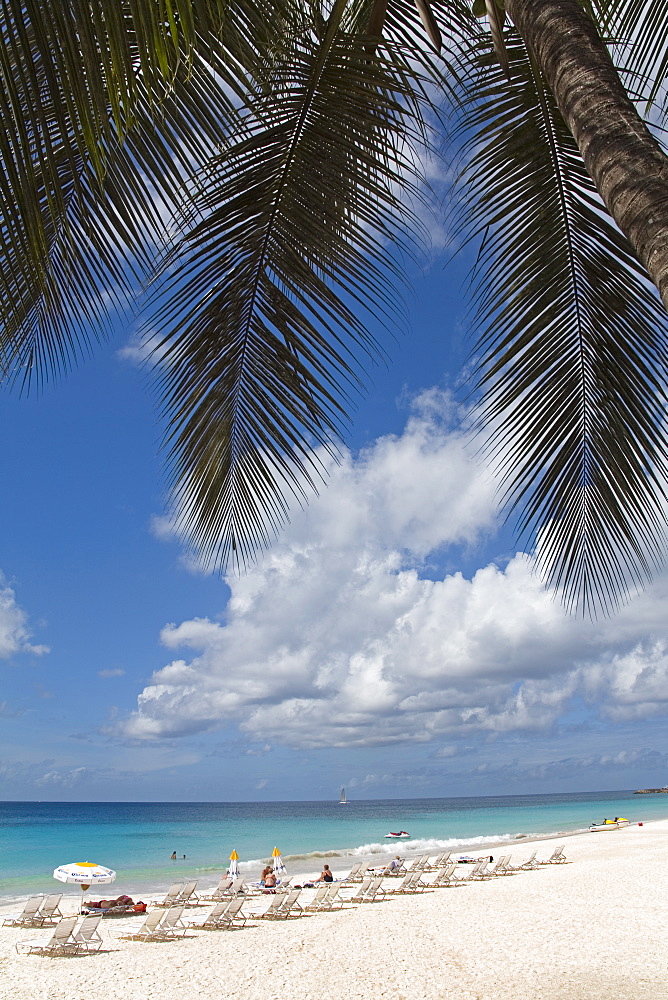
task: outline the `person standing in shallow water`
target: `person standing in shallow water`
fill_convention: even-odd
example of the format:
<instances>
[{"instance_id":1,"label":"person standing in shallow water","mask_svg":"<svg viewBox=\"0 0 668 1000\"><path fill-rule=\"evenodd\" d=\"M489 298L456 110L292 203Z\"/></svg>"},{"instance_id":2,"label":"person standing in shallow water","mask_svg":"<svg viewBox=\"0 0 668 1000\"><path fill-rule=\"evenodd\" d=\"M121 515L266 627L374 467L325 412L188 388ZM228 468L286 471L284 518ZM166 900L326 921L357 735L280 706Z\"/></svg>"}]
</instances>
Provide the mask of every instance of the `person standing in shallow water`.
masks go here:
<instances>
[{"instance_id":1,"label":"person standing in shallow water","mask_svg":"<svg viewBox=\"0 0 668 1000\"><path fill-rule=\"evenodd\" d=\"M173 851L173 852L170 857L171 860L177 860L177 856L176 851Z\"/></svg>"}]
</instances>

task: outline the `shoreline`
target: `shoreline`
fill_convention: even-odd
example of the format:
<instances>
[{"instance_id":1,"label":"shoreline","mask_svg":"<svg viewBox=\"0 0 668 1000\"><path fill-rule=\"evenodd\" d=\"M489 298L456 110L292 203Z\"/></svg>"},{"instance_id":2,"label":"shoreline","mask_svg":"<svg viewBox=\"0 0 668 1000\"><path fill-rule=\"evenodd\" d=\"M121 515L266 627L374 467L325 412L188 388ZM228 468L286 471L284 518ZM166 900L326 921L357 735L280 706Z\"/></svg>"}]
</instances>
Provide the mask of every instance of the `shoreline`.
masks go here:
<instances>
[{"instance_id":1,"label":"shoreline","mask_svg":"<svg viewBox=\"0 0 668 1000\"><path fill-rule=\"evenodd\" d=\"M0 928L0 950L6 994L26 1000L71 1000L92 990L125 1000L154 1000L167 994L171 1000L190 1000L194 992L206 1000L218 1000L222 994L235 1000L302 1000L423 1000L447 995L448 1000L590 1000L591 995L608 1000L625 993L644 1000L665 995L665 921L668 916L668 875L665 860L668 843L668 820L654 820L612 831L606 835L575 833L566 838L567 863L411 896L395 896L384 902L284 921L253 920L242 932L195 931L170 943L145 943L123 939L143 918L107 918L100 926L105 945L97 955L49 960L15 954L14 941L45 937L45 930ZM539 858L546 859L566 835L514 840L512 864L520 864L540 843ZM267 896L249 900L248 909L257 912L267 906ZM192 920L209 910L202 906L185 913Z\"/></svg>"},{"instance_id":2,"label":"shoreline","mask_svg":"<svg viewBox=\"0 0 668 1000\"><path fill-rule=\"evenodd\" d=\"M349 871L356 862L375 862L375 867L379 867L385 857L388 861L397 854L408 862L421 855L428 854L432 857L444 850L451 850L453 855L477 856L482 854L520 849L529 845L590 835L587 828L538 834L511 834L486 837L430 839L398 840L375 844L376 850L366 851L361 847L314 851L304 855L284 855L284 863L296 881L315 875L324 860L341 873ZM167 889L169 882L197 879L201 890L207 892L214 888L225 871L226 863L203 867L184 864L178 859L170 869L167 865L152 872L135 873L121 870L112 891L126 892L136 898L156 896ZM7 906L16 907L32 895L62 890L62 884L58 884L45 875L38 884L40 888L32 887L13 894L7 893L0 894L0 915ZM272 861L271 857L240 861L240 873L249 882L258 881L263 866ZM668 820L634 820L629 827L640 825L646 826ZM427 848L417 844L431 844Z\"/></svg>"}]
</instances>

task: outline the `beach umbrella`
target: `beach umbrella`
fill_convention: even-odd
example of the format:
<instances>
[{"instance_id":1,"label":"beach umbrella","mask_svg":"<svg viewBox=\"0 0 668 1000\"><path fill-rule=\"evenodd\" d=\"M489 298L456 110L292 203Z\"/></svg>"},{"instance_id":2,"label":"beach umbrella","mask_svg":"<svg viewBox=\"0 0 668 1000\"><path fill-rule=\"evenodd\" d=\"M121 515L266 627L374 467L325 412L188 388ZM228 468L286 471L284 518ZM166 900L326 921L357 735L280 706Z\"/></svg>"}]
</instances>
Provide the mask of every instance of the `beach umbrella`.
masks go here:
<instances>
[{"instance_id":1,"label":"beach umbrella","mask_svg":"<svg viewBox=\"0 0 668 1000\"><path fill-rule=\"evenodd\" d=\"M276 876L286 874L286 868L283 862L280 851L277 847L274 847L272 854L273 862L273 870Z\"/></svg>"},{"instance_id":2,"label":"beach umbrella","mask_svg":"<svg viewBox=\"0 0 668 1000\"><path fill-rule=\"evenodd\" d=\"M230 856L230 863L228 871L228 875L233 878L237 878L239 875L238 857L238 853L234 849Z\"/></svg>"},{"instance_id":3,"label":"beach umbrella","mask_svg":"<svg viewBox=\"0 0 668 1000\"><path fill-rule=\"evenodd\" d=\"M110 883L116 880L116 872L96 863L83 862L63 865L54 870L53 877L62 882L80 884L83 893L87 891L92 885Z\"/></svg>"}]
</instances>

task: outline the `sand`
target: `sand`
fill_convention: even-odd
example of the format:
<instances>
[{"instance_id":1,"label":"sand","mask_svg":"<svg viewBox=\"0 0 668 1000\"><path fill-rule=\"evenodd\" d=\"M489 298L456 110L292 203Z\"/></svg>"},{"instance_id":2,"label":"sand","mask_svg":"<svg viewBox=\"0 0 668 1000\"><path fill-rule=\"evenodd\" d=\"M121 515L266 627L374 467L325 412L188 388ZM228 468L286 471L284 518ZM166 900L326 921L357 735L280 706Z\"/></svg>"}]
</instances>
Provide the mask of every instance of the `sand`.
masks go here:
<instances>
[{"instance_id":1,"label":"sand","mask_svg":"<svg viewBox=\"0 0 668 1000\"><path fill-rule=\"evenodd\" d=\"M285 921L259 921L238 931L194 932L172 943L138 943L121 938L143 918L105 919L100 925L105 944L100 953L77 957L46 958L16 955L15 941L46 936L43 929L0 928L0 997L16 1000L78 1000L90 997L154 1000L237 997L246 1000L324 1000L339 998L430 1000L576 1000L668 997L668 820L597 834L588 834L538 844L538 858L548 858L555 844L564 841L569 863L413 896ZM529 843L514 849L513 862L519 865L532 851ZM193 918L209 911L202 907L186 911ZM261 910L268 902L262 896L253 904Z\"/></svg>"}]
</instances>

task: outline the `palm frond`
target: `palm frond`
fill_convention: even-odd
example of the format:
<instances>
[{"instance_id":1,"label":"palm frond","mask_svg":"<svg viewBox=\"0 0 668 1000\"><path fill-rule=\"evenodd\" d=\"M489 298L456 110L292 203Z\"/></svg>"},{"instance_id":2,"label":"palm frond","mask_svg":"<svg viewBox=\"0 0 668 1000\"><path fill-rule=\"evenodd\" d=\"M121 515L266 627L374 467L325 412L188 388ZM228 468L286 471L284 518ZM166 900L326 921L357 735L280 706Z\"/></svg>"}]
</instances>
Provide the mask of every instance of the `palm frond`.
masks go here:
<instances>
[{"instance_id":1,"label":"palm frond","mask_svg":"<svg viewBox=\"0 0 668 1000\"><path fill-rule=\"evenodd\" d=\"M561 591L567 606L591 613L613 611L632 588L644 582L664 557L666 534L666 316L640 264L602 206L573 141L536 68L531 63L516 33L507 36L513 83L509 86L482 47L482 59L472 63L465 123L469 160L461 175L460 223L469 236L487 234L478 258L474 324L478 337L477 384L484 392L478 415L487 428L489 451L501 469L503 494L524 535L537 540L537 557L546 582Z\"/></svg>"},{"instance_id":2,"label":"palm frond","mask_svg":"<svg viewBox=\"0 0 668 1000\"><path fill-rule=\"evenodd\" d=\"M595 11L603 34L613 40L610 47L625 84L633 97L646 105L648 113L656 105L664 125L668 115L668 0L627 0L623 3L608 3L596 0Z\"/></svg>"},{"instance_id":3,"label":"palm frond","mask_svg":"<svg viewBox=\"0 0 668 1000\"><path fill-rule=\"evenodd\" d=\"M317 3L314 17L303 11L293 24L292 46L275 65L270 87L245 109L244 133L215 159L202 177L201 193L195 197L196 217L185 217L186 235L166 262L166 284L152 325L167 331L161 347L161 388L169 431L173 492L182 531L207 560L223 565L232 557L247 562L256 547L265 545L288 514L283 489L302 499L322 474L312 447L334 451L343 418L362 379L354 351L373 358L378 348L364 327L364 314L374 313L390 324L396 321L402 270L392 263L393 252L412 252L413 220L406 203L415 193L416 164L410 148L420 139L419 76L400 51L384 43L371 58L366 27L369 13L360 4L354 18L345 0L336 0L326 18Z\"/></svg>"},{"instance_id":4,"label":"palm frond","mask_svg":"<svg viewBox=\"0 0 668 1000\"><path fill-rule=\"evenodd\" d=\"M0 252L0 366L5 376L46 375L67 366L104 324L109 296L127 300L153 268L157 248L168 236L163 207L183 198L190 177L226 139L240 99L271 62L271 31L280 36L282 3L245 0L165 0L106 0L92 5L86 0L45 0L18 3L6 0L0 4Z\"/></svg>"}]
</instances>

